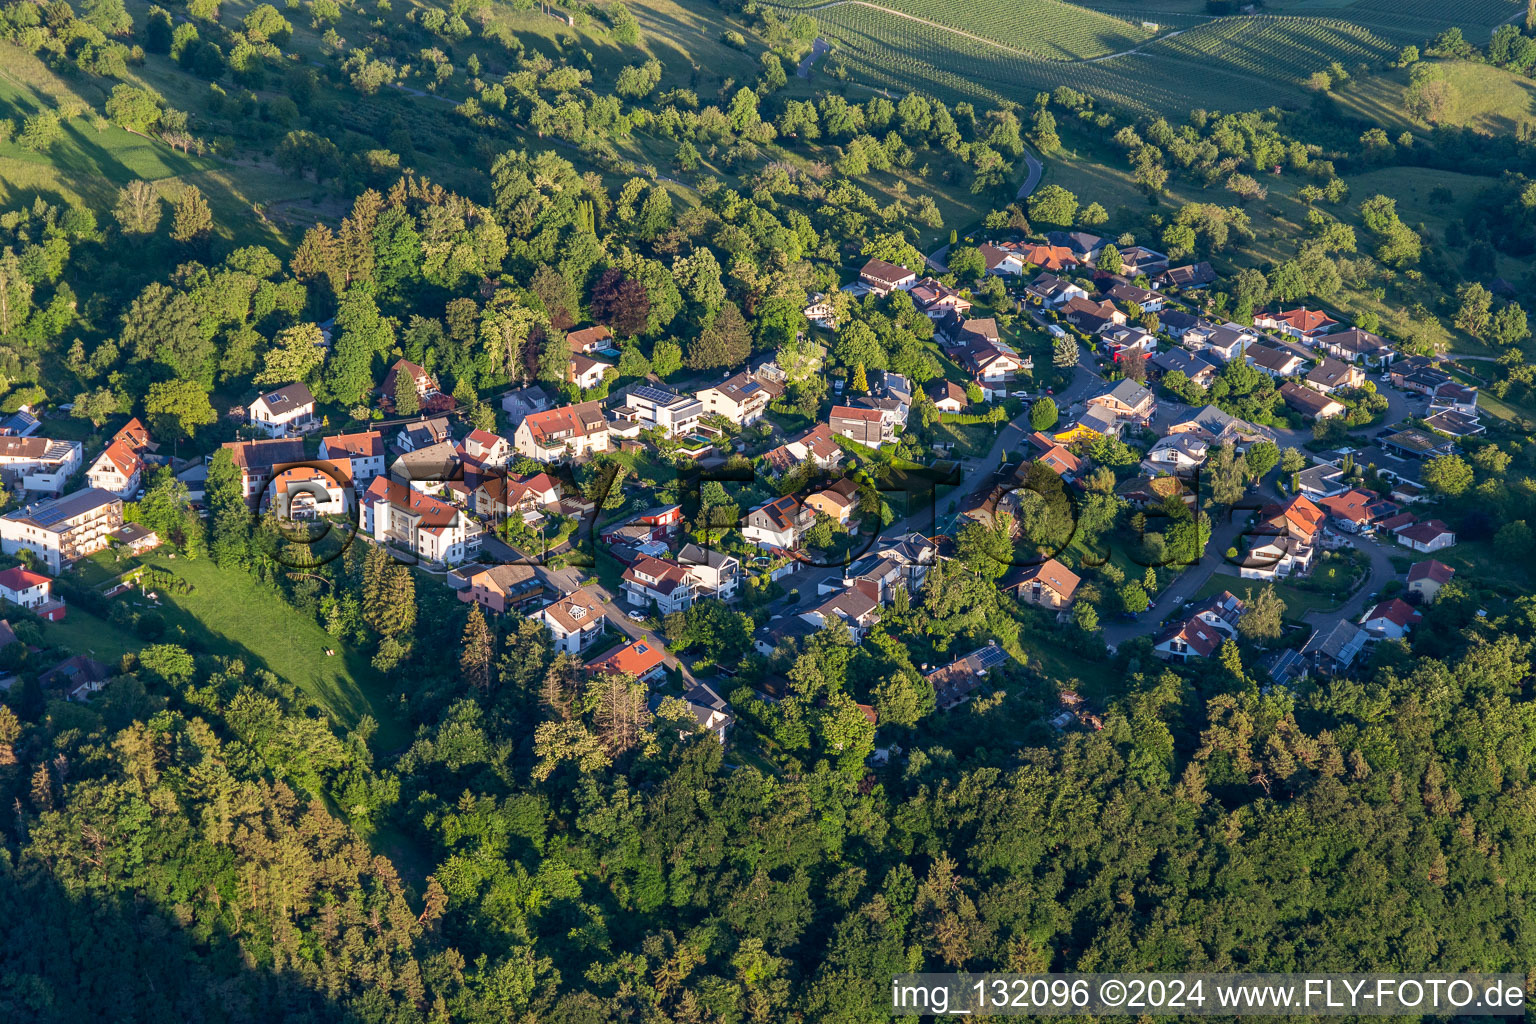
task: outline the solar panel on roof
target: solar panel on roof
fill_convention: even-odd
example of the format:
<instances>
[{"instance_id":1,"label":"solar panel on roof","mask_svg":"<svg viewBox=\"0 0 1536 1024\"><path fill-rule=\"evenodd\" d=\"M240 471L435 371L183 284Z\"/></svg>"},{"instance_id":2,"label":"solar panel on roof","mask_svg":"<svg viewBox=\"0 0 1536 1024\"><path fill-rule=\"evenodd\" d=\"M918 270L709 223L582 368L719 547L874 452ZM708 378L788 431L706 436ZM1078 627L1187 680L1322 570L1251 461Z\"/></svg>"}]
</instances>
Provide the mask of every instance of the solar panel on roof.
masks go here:
<instances>
[{"instance_id":1,"label":"solar panel on roof","mask_svg":"<svg viewBox=\"0 0 1536 1024\"><path fill-rule=\"evenodd\" d=\"M58 508L50 508L41 511L33 515L32 518L39 526L51 526L66 517L65 510Z\"/></svg>"},{"instance_id":2,"label":"solar panel on roof","mask_svg":"<svg viewBox=\"0 0 1536 1024\"><path fill-rule=\"evenodd\" d=\"M631 394L648 401L666 404L676 400L679 396L669 391L645 385L641 385L631 389Z\"/></svg>"},{"instance_id":3,"label":"solar panel on roof","mask_svg":"<svg viewBox=\"0 0 1536 1024\"><path fill-rule=\"evenodd\" d=\"M989 667L1003 663L1006 659L1006 653L999 647L989 645L977 651L973 656L982 667Z\"/></svg>"}]
</instances>

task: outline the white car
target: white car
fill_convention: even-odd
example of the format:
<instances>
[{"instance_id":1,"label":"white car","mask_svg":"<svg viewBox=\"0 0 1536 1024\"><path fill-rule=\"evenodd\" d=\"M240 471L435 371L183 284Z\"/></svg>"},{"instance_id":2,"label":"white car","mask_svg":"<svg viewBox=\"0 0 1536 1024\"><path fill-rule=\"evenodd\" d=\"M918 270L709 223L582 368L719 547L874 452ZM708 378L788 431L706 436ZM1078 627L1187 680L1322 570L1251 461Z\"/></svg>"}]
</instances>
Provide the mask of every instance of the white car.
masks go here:
<instances>
[{"instance_id":1,"label":"white car","mask_svg":"<svg viewBox=\"0 0 1536 1024\"><path fill-rule=\"evenodd\" d=\"M1383 382L1390 382L1391 378L1390 373L1382 373L1378 379Z\"/></svg>"},{"instance_id":2,"label":"white car","mask_svg":"<svg viewBox=\"0 0 1536 1024\"><path fill-rule=\"evenodd\" d=\"M631 620L637 622L643 622L645 618L644 613L635 610L631 610L625 614Z\"/></svg>"}]
</instances>

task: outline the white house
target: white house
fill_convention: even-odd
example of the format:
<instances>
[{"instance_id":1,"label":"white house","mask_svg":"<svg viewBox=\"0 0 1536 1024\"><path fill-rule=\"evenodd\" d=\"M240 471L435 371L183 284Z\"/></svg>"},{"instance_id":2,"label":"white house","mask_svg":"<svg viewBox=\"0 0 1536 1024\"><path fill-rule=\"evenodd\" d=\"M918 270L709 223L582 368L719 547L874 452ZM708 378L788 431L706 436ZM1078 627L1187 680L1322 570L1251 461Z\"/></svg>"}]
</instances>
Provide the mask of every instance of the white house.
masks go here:
<instances>
[{"instance_id":1,"label":"white house","mask_svg":"<svg viewBox=\"0 0 1536 1024\"><path fill-rule=\"evenodd\" d=\"M662 614L670 614L687 609L692 605L694 596L690 574L687 568L671 560L641 555L622 575L622 589L629 595L633 603L642 608L654 603Z\"/></svg>"},{"instance_id":2,"label":"white house","mask_svg":"<svg viewBox=\"0 0 1536 1024\"><path fill-rule=\"evenodd\" d=\"M353 492L349 480L343 472L327 472L314 464L287 467L275 474L270 491L271 506L279 518L293 520L310 520L328 516L343 516L349 511Z\"/></svg>"},{"instance_id":3,"label":"white house","mask_svg":"<svg viewBox=\"0 0 1536 1024\"><path fill-rule=\"evenodd\" d=\"M88 488L50 500L17 508L0 518L0 549L4 554L13 555L24 549L32 551L56 574L63 566L108 547L114 533L123 526L122 498L103 490Z\"/></svg>"},{"instance_id":4,"label":"white house","mask_svg":"<svg viewBox=\"0 0 1536 1024\"><path fill-rule=\"evenodd\" d=\"M761 419L774 395L774 389L766 386L753 375L744 371L732 376L718 384L702 388L694 393L704 412L718 414L738 426L747 426Z\"/></svg>"},{"instance_id":5,"label":"white house","mask_svg":"<svg viewBox=\"0 0 1536 1024\"><path fill-rule=\"evenodd\" d=\"M792 495L786 495L752 510L742 531L744 539L760 547L790 550L796 548L803 533L815 520L815 510L809 506L801 503Z\"/></svg>"},{"instance_id":6,"label":"white house","mask_svg":"<svg viewBox=\"0 0 1536 1024\"><path fill-rule=\"evenodd\" d=\"M79 442L49 439L33 436L0 435L0 476L9 487L35 493L30 496L55 495L61 492L72 474L82 465L83 449Z\"/></svg>"},{"instance_id":7,"label":"white house","mask_svg":"<svg viewBox=\"0 0 1536 1024\"><path fill-rule=\"evenodd\" d=\"M696 597L716 597L723 600L729 600L735 595L742 577L741 566L739 560L718 550L705 549L694 543L687 543L680 550L676 559L688 572L692 580L692 588Z\"/></svg>"},{"instance_id":8,"label":"white house","mask_svg":"<svg viewBox=\"0 0 1536 1024\"><path fill-rule=\"evenodd\" d=\"M1397 530L1396 537L1398 542L1419 552L1428 553L1452 546L1456 543L1455 534L1445 523L1437 519L1412 524Z\"/></svg>"},{"instance_id":9,"label":"white house","mask_svg":"<svg viewBox=\"0 0 1536 1024\"><path fill-rule=\"evenodd\" d=\"M355 491L359 494L366 490L373 480L385 472L385 448L382 434L376 431L336 435L321 439L318 459L333 462L349 462L351 477Z\"/></svg>"},{"instance_id":10,"label":"white house","mask_svg":"<svg viewBox=\"0 0 1536 1024\"><path fill-rule=\"evenodd\" d=\"M544 623L553 634L555 653L580 654L605 632L606 614L600 602L586 589L579 590L533 613L528 617Z\"/></svg>"},{"instance_id":11,"label":"white house","mask_svg":"<svg viewBox=\"0 0 1536 1024\"><path fill-rule=\"evenodd\" d=\"M1364 615L1361 622L1366 631L1374 636L1389 639L1403 639L1421 619L1421 613L1399 598L1394 597L1378 604Z\"/></svg>"},{"instance_id":12,"label":"white house","mask_svg":"<svg viewBox=\"0 0 1536 1024\"><path fill-rule=\"evenodd\" d=\"M403 548L423 560L451 565L464 561L479 550L483 531L464 511L435 497L424 494L405 483L378 476L364 493L361 512L361 531L378 542Z\"/></svg>"},{"instance_id":13,"label":"white house","mask_svg":"<svg viewBox=\"0 0 1536 1024\"><path fill-rule=\"evenodd\" d=\"M633 425L634 431L656 429L663 431L667 437L676 437L688 434L696 429L699 420L705 409L704 404L694 396L682 395L665 388L642 384L628 388L624 405L615 410L616 430L627 424Z\"/></svg>"},{"instance_id":14,"label":"white house","mask_svg":"<svg viewBox=\"0 0 1536 1024\"><path fill-rule=\"evenodd\" d=\"M293 383L258 397L251 404L248 411L248 423L269 438L274 438L301 435L319 426L315 416L316 401L309 388L301 383Z\"/></svg>"},{"instance_id":15,"label":"white house","mask_svg":"<svg viewBox=\"0 0 1536 1024\"><path fill-rule=\"evenodd\" d=\"M51 594L51 579L22 567L16 566L0 572L0 600L36 611L54 603Z\"/></svg>"},{"instance_id":16,"label":"white house","mask_svg":"<svg viewBox=\"0 0 1536 1024\"><path fill-rule=\"evenodd\" d=\"M566 406L527 416L514 432L513 447L517 453L542 462L557 462L572 458L579 458L609 448L609 424L599 402L593 401L571 406Z\"/></svg>"},{"instance_id":17,"label":"white house","mask_svg":"<svg viewBox=\"0 0 1536 1024\"><path fill-rule=\"evenodd\" d=\"M143 482L144 463L137 453L124 442L115 439L96 459L87 470L86 479L89 486L109 492L123 498L132 498Z\"/></svg>"}]
</instances>

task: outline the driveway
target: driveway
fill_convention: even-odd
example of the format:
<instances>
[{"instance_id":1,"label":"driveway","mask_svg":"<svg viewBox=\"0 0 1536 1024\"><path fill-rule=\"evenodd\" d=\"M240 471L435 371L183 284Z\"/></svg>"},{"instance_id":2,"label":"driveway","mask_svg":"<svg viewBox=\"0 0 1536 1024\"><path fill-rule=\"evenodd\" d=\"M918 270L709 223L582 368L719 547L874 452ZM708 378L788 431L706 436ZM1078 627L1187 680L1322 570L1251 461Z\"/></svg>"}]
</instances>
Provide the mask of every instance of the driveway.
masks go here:
<instances>
[{"instance_id":1,"label":"driveway","mask_svg":"<svg viewBox=\"0 0 1536 1024\"><path fill-rule=\"evenodd\" d=\"M1357 622L1367 606L1388 582L1396 578L1397 571L1391 560L1391 548L1373 538L1353 537L1355 547L1367 555L1370 560L1370 569L1367 577L1348 600L1336 610L1330 612L1314 611L1306 614L1303 619L1310 625L1325 633L1342 620ZM1392 545L1400 551L1408 551L1400 546Z\"/></svg>"}]
</instances>

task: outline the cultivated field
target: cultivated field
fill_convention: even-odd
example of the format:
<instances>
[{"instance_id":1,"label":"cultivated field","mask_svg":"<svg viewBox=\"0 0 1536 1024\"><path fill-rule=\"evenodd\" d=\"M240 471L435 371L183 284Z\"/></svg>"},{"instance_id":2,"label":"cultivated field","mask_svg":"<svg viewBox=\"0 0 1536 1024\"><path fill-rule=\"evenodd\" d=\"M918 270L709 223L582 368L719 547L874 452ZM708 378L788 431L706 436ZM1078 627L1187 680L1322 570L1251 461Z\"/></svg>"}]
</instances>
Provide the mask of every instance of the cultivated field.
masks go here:
<instances>
[{"instance_id":1,"label":"cultivated field","mask_svg":"<svg viewBox=\"0 0 1536 1024\"><path fill-rule=\"evenodd\" d=\"M864 82L892 89L924 87L955 98L1017 99L1034 91L1066 84L1128 109L1181 114L1196 106L1223 109L1302 104L1308 97L1301 84L1308 75L1337 61L1351 68L1385 58L1394 51L1393 44L1347 22L1301 17L1263 17L1219 20L1148 41L1130 54L1072 62L1040 59L869 7L845 5L816 12L824 33L838 45L837 55Z\"/></svg>"}]
</instances>

